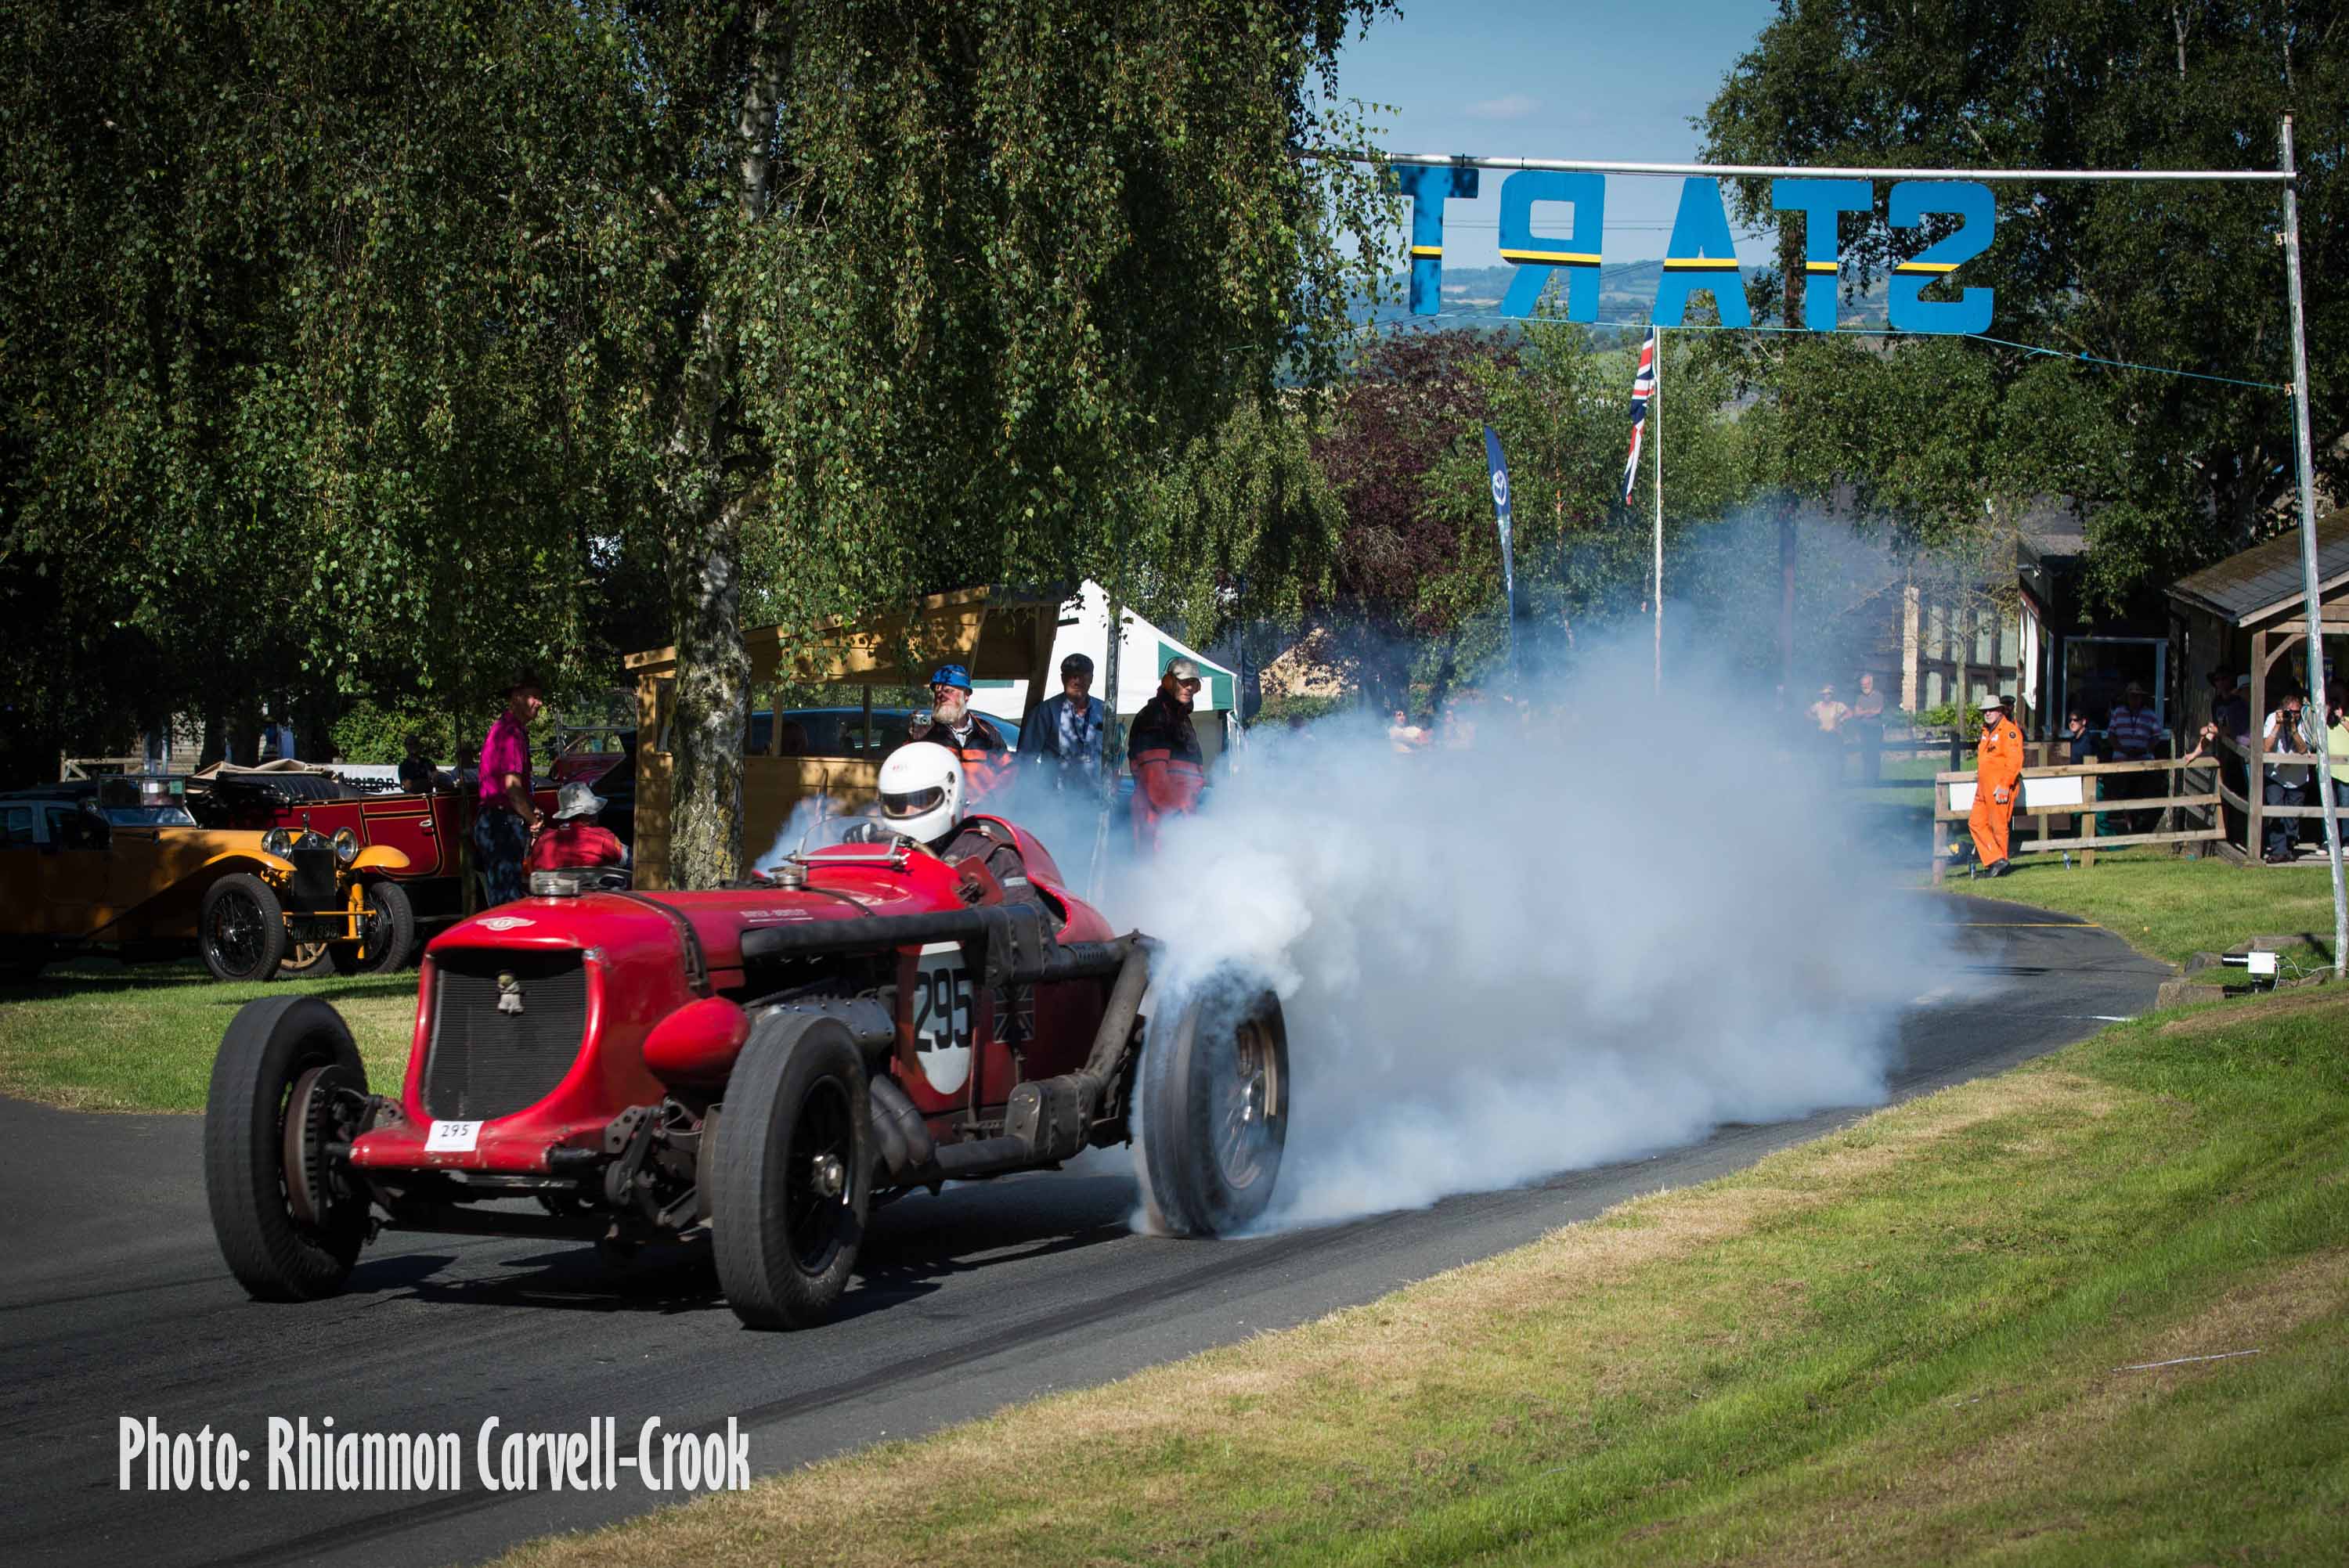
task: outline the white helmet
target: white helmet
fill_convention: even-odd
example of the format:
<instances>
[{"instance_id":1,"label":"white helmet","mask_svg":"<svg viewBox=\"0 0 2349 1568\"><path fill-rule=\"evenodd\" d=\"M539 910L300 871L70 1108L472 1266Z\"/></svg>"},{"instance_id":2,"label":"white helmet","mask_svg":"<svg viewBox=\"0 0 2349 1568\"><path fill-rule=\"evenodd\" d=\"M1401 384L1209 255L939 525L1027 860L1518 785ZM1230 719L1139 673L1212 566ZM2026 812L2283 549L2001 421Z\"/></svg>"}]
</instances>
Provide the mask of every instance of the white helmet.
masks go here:
<instances>
[{"instance_id":1,"label":"white helmet","mask_svg":"<svg viewBox=\"0 0 2349 1568\"><path fill-rule=\"evenodd\" d=\"M926 843L944 837L961 818L964 791L964 770L961 759L946 747L926 742L911 742L900 746L883 761L878 773L878 790L884 825L892 832Z\"/></svg>"}]
</instances>

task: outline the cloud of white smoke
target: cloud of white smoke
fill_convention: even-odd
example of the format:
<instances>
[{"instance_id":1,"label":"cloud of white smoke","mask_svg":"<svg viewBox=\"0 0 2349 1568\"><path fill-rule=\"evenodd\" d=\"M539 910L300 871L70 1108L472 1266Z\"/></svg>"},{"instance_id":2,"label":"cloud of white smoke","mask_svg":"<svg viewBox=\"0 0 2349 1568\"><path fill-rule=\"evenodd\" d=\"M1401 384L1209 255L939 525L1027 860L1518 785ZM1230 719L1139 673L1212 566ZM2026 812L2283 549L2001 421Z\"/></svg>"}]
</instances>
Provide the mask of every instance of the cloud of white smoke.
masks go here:
<instances>
[{"instance_id":1,"label":"cloud of white smoke","mask_svg":"<svg viewBox=\"0 0 2349 1568\"><path fill-rule=\"evenodd\" d=\"M1721 673L1674 670L1667 701L1654 697L1645 654L1592 659L1587 646L1575 680L1526 707L1489 700L1475 707L1473 740L1397 754L1382 724L1328 722L1307 733L1252 736L1244 765L1220 779L1209 811L1169 827L1158 855L1113 880L1110 912L1166 943L1169 989L1229 964L1265 976L1285 1001L1293 1084L1288 1145L1269 1225L1321 1222L1511 1184L1688 1142L1715 1126L1882 1100L1897 1012L1922 988L1940 944L1921 901L1855 846L1824 766L1765 700L1737 701Z\"/></svg>"}]
</instances>

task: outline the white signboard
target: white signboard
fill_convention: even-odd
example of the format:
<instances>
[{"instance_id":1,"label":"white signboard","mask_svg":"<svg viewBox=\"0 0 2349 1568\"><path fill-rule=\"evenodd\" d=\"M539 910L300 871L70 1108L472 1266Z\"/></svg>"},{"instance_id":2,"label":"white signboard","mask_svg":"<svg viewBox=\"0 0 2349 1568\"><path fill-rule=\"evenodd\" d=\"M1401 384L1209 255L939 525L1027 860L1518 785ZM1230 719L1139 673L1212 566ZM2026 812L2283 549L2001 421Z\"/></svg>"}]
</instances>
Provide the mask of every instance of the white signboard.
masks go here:
<instances>
[{"instance_id":1,"label":"white signboard","mask_svg":"<svg viewBox=\"0 0 2349 1568\"><path fill-rule=\"evenodd\" d=\"M2083 807L2088 803L2085 789L2088 780L2083 776L2028 778L2023 780L2022 810L2043 810ZM1970 780L1950 784L1950 804L1953 810L1971 811L1977 786Z\"/></svg>"}]
</instances>

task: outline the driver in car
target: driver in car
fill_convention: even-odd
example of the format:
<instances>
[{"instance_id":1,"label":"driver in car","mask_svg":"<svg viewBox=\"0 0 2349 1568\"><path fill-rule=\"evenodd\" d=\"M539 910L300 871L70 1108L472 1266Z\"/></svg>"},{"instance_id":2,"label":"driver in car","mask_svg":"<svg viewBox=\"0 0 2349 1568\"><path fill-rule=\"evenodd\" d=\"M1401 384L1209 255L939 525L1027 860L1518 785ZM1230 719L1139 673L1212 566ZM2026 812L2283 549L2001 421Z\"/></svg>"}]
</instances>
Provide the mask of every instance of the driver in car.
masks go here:
<instances>
[{"instance_id":1,"label":"driver in car","mask_svg":"<svg viewBox=\"0 0 2349 1568\"><path fill-rule=\"evenodd\" d=\"M1024 860L1009 830L989 817L964 817L965 779L963 760L953 751L937 745L906 745L891 753L879 770L880 832L915 840L952 865L969 859L982 863L1001 889L1003 903L1041 903L1028 876Z\"/></svg>"},{"instance_id":2,"label":"driver in car","mask_svg":"<svg viewBox=\"0 0 2349 1568\"><path fill-rule=\"evenodd\" d=\"M533 839L527 856L527 872L628 865L629 852L614 833L595 820L607 802L583 782L574 781L562 786L551 823Z\"/></svg>"}]
</instances>

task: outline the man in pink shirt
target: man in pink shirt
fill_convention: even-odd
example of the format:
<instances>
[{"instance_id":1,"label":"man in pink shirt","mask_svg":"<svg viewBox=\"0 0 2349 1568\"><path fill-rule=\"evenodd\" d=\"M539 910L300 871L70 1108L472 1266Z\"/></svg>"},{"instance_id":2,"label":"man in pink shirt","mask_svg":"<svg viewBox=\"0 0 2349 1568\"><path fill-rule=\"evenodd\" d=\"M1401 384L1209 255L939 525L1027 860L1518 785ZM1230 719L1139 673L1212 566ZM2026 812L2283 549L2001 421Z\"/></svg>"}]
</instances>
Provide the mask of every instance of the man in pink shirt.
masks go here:
<instances>
[{"instance_id":1,"label":"man in pink shirt","mask_svg":"<svg viewBox=\"0 0 2349 1568\"><path fill-rule=\"evenodd\" d=\"M543 707L543 686L535 677L524 676L509 687L508 705L489 729L481 750L473 841L483 882L486 906L514 901L524 895L524 866L532 833L543 824L543 816L531 799L528 728Z\"/></svg>"}]
</instances>

